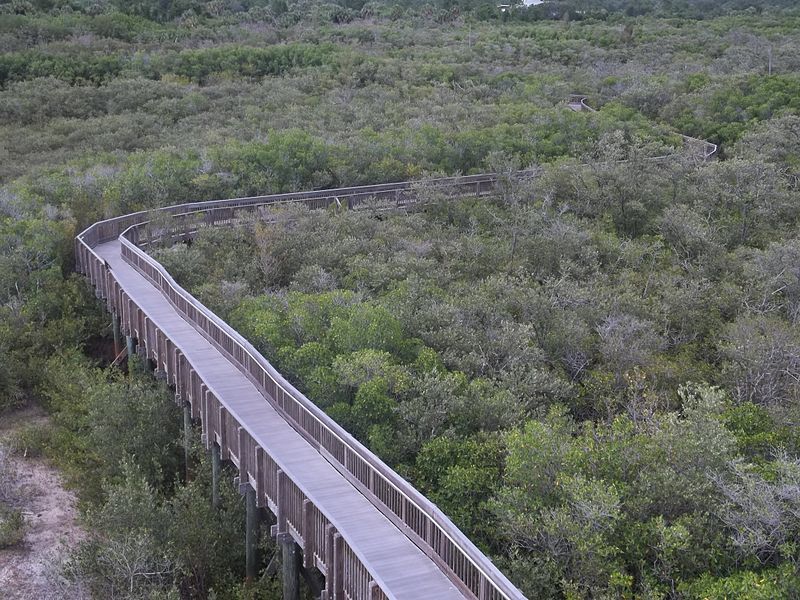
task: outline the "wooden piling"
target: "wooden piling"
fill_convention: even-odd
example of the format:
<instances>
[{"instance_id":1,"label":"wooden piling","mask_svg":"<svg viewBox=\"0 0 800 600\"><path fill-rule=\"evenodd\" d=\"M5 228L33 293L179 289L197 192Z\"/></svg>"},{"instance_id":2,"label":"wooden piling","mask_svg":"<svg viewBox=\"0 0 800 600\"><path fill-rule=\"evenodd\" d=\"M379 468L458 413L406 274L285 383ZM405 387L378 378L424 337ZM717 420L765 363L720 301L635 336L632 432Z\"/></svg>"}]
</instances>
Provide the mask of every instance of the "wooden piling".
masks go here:
<instances>
[{"instance_id":1,"label":"wooden piling","mask_svg":"<svg viewBox=\"0 0 800 600\"><path fill-rule=\"evenodd\" d=\"M258 575L258 543L260 526L259 519L259 510L256 505L256 494L252 487L248 485L245 495L246 503L246 581L252 583Z\"/></svg>"},{"instance_id":2,"label":"wooden piling","mask_svg":"<svg viewBox=\"0 0 800 600\"><path fill-rule=\"evenodd\" d=\"M112 323L114 343L114 356L117 357L120 353L122 349L120 319L117 313L112 315Z\"/></svg>"},{"instance_id":3,"label":"wooden piling","mask_svg":"<svg viewBox=\"0 0 800 600\"><path fill-rule=\"evenodd\" d=\"M212 462L212 507L215 509L219 509L220 505L220 490L219 486L221 465L220 456L220 449L216 442L212 442L211 446Z\"/></svg>"},{"instance_id":4,"label":"wooden piling","mask_svg":"<svg viewBox=\"0 0 800 600\"><path fill-rule=\"evenodd\" d=\"M185 477L187 483L190 479L190 465L191 443L192 424L191 419L191 405L187 402L183 402L183 434Z\"/></svg>"}]
</instances>

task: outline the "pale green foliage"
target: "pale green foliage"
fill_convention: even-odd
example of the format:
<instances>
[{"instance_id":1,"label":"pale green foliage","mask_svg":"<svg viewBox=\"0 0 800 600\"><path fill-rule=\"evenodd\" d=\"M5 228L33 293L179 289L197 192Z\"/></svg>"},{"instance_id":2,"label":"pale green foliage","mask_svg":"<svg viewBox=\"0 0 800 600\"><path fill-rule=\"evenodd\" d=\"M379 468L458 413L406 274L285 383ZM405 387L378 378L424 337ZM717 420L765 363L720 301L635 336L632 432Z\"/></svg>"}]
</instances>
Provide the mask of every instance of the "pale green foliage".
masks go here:
<instances>
[{"instance_id":1,"label":"pale green foliage","mask_svg":"<svg viewBox=\"0 0 800 600\"><path fill-rule=\"evenodd\" d=\"M61 429L55 436L54 445L61 450L53 456L69 473L77 478L77 484L85 495L95 500L102 496L100 488L103 480L116 481L122 474L119 466L127 461L132 463L150 486L158 488L170 483L179 469L178 436L179 413L169 393L145 375L125 379L120 373L109 373L88 365L85 358L75 353L65 353L49 359L43 378L46 383L44 390L54 421ZM162 423L163 427L153 427L153 423ZM81 469L89 469L88 473L79 474Z\"/></svg>"},{"instance_id":2,"label":"pale green foliage","mask_svg":"<svg viewBox=\"0 0 800 600\"><path fill-rule=\"evenodd\" d=\"M377 378L384 380L388 386L396 390L401 389L406 386L407 373L401 368L393 364L391 353L370 349L353 352L347 355L341 355L334 361L333 366L342 384L356 389L363 384Z\"/></svg>"},{"instance_id":3,"label":"pale green foliage","mask_svg":"<svg viewBox=\"0 0 800 600\"><path fill-rule=\"evenodd\" d=\"M681 586L680 590L685 597L698 600L723 600L734 597L738 600L765 600L790 599L796 597L800 588L800 580L795 569L791 565L787 564L782 567L759 571L752 571L744 570L727 577L715 578L706 575L691 583Z\"/></svg>"},{"instance_id":4,"label":"pale green foliage","mask_svg":"<svg viewBox=\"0 0 800 600\"><path fill-rule=\"evenodd\" d=\"M128 462L121 465L122 479L120 484L108 488L106 492L107 499L103 505L87 513L86 520L94 533L92 537L80 545L67 569L72 576L86 581L95 595L109 597L121 595L128 598L146 598L155 590L167 588L172 584L174 573L174 563L166 549L164 536L169 522L169 517L145 478Z\"/></svg>"},{"instance_id":5,"label":"pale green foliage","mask_svg":"<svg viewBox=\"0 0 800 600\"><path fill-rule=\"evenodd\" d=\"M108 483L104 489L104 500L87 511L83 521L91 534L74 551L60 568L64 576L89 588L96 597L144 598L161 597L180 597L180 589L193 597L215 597L216 592L225 597L237 597L230 576L243 569L244 549L244 509L242 497L230 485L231 478L226 477L221 484L222 505L219 510L212 509L210 497L210 465L205 449L198 445L193 448L197 478L175 489L173 494L166 496L150 485L141 470L132 462L124 461L119 465L121 474L115 483ZM255 587L253 593L265 593L267 598L278 597L270 595L271 583ZM270 540L263 549L268 555L275 551Z\"/></svg>"}]
</instances>

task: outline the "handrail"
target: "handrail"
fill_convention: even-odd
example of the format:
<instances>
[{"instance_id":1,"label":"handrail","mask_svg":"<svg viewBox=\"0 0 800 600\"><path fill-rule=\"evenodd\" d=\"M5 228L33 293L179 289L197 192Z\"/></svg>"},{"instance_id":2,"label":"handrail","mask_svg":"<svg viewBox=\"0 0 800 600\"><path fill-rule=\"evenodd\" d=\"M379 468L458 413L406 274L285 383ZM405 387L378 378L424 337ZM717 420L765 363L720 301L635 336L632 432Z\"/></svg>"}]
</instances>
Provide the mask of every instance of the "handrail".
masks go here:
<instances>
[{"instance_id":1,"label":"handrail","mask_svg":"<svg viewBox=\"0 0 800 600\"><path fill-rule=\"evenodd\" d=\"M140 212L95 223L78 236L78 244L97 257L92 248L99 243L119 237L124 259L151 280L168 300L219 346L258 387L289 423L303 435L378 508L451 577L455 576L460 588L477 598L513 600L525 597L468 538L435 505L354 438L288 382L247 340L175 282L164 267L134 243L139 230L150 223L149 213ZM157 211L175 217L225 212L219 220L229 223L237 209L251 210L266 205L285 202L332 203L334 198L348 198L348 206L356 206L365 197L393 197L400 205L401 193L413 189L411 181L392 184L222 200L173 206ZM497 177L490 174L433 180L431 184L438 187L474 188L478 196L491 190ZM207 320L205 327L187 311L189 305ZM79 252L79 266L84 267L82 253ZM154 273L147 273L141 264L146 264ZM264 376L254 373L253 366L257 366ZM219 331L219 336L214 336L211 324ZM179 298L187 304L180 306Z\"/></svg>"}]
</instances>

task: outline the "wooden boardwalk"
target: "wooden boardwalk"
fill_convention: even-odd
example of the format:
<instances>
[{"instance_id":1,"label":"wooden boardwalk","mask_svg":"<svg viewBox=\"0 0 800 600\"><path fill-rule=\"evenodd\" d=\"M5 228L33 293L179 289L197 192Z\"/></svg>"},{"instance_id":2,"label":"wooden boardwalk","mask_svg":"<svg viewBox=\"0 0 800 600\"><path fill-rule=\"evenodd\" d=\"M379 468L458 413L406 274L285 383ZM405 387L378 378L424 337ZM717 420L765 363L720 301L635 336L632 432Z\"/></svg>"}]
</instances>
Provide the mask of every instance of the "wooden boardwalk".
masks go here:
<instances>
[{"instance_id":1,"label":"wooden boardwalk","mask_svg":"<svg viewBox=\"0 0 800 600\"><path fill-rule=\"evenodd\" d=\"M122 259L119 240L115 240L94 247L99 256L108 262L115 277L127 294L156 328L165 333L211 392L224 400L231 417L245 425L252 438L275 462L278 468L302 490L306 497L323 507L329 521L349 544L363 556L363 562L370 565L370 573L389 597L444 600L464 597L437 566L351 484L278 413L249 379L186 320L147 279Z\"/></svg>"},{"instance_id":2,"label":"wooden boardwalk","mask_svg":"<svg viewBox=\"0 0 800 600\"><path fill-rule=\"evenodd\" d=\"M409 202L410 183L394 184L221 201L171 207L159 211L167 225L149 226L150 215L139 213L98 222L80 234L76 246L78 270L86 274L107 306L120 320L122 331L138 340L140 354L153 361L175 388L177 401L190 405L192 418L201 422L205 446L218 445L223 459L230 460L240 471L240 485L253 487L257 506L268 507L277 518L276 535L291 536L301 549L304 567L317 567L325 577L323 600L370 599L445 600L459 598L506 600L525 599L500 571L428 500L336 424L290 384L244 339L183 289L169 275L164 268L141 249L153 239L182 240L201 227L232 224L240 212L279 202L303 202L313 208L335 205L352 207L370 198L401 205ZM485 193L493 188L494 177L484 175L441 180L442 188L458 194Z\"/></svg>"},{"instance_id":3,"label":"wooden boardwalk","mask_svg":"<svg viewBox=\"0 0 800 600\"><path fill-rule=\"evenodd\" d=\"M525 600L522 594L438 508L333 421L281 376L251 344L178 285L164 268L143 250L154 242L169 243L189 238L204 227L232 225L245 213L282 203L301 203L312 209L352 209L366 203L373 211L397 208L416 202L415 182L397 183L185 204L113 218L93 224L78 236L76 247L77 270L86 275L119 321L122 331L138 341L141 355L155 362L176 390L176 401L190 405L192 417L201 423L206 448L218 447L222 458L231 461L240 471L240 485L254 489L257 507L268 507L277 518L276 535L293 538L301 548L303 566L318 568L326 578L323 600L473 598L479 600ZM498 179L492 173L427 181L424 186L436 195L479 196L492 192ZM702 160L709 160L718 150L712 143L683 137ZM574 110L592 110L578 94L568 104ZM519 172L520 177L531 176L535 171Z\"/></svg>"}]
</instances>

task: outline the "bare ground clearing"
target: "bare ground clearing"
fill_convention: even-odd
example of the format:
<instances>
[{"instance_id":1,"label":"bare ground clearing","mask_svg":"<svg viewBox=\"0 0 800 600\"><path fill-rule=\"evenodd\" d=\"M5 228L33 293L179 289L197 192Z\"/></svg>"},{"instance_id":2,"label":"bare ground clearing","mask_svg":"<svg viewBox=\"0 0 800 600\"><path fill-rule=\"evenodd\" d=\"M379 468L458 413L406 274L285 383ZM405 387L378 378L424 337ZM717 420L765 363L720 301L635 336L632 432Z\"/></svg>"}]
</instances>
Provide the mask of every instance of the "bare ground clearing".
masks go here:
<instances>
[{"instance_id":1,"label":"bare ground clearing","mask_svg":"<svg viewBox=\"0 0 800 600\"><path fill-rule=\"evenodd\" d=\"M55 566L69 549L85 536L77 521L76 497L72 492L65 489L59 471L42 459L12 455L6 451L0 459L5 461L5 468L10 475L8 479L15 489L10 491L12 507L22 509L26 525L24 540L14 547L0 550L0 600L49 600L59 598L79 598L83 596L79 588L65 585L57 575ZM29 407L0 417L0 445L19 428L33 423L47 425L47 416L40 407Z\"/></svg>"}]
</instances>

